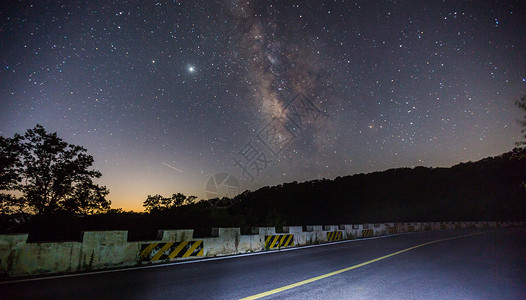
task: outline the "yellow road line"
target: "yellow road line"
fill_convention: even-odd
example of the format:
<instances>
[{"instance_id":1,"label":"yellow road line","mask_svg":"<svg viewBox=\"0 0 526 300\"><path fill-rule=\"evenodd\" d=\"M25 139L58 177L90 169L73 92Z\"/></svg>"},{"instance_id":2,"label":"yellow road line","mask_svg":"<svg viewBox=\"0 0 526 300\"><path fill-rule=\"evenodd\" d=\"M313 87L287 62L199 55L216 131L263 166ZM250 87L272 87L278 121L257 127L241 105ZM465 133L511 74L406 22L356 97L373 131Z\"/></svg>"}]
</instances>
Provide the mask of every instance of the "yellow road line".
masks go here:
<instances>
[{"instance_id":1,"label":"yellow road line","mask_svg":"<svg viewBox=\"0 0 526 300\"><path fill-rule=\"evenodd\" d=\"M287 290L307 284L313 282L326 278L358 268L381 260L403 253L417 248L436 243L449 240L472 236L486 233L488 232L479 232L481 233L470 234L436 240L428 242L405 249L374 259L352 266L332 272L322 275L305 280L292 284L265 292L261 293L251 296L240 299L245 300L257 299L275 294Z\"/></svg>"}]
</instances>

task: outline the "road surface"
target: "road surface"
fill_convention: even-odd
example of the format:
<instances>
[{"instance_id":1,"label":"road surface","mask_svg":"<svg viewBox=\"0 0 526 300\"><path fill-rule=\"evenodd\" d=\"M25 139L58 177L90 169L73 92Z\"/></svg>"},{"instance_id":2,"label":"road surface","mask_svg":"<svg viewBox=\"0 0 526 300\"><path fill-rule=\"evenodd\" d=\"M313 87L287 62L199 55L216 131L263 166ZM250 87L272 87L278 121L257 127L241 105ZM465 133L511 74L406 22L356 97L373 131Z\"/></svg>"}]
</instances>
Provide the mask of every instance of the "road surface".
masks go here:
<instances>
[{"instance_id":1,"label":"road surface","mask_svg":"<svg viewBox=\"0 0 526 300\"><path fill-rule=\"evenodd\" d=\"M414 233L363 240L347 241L333 244L262 254L203 260L197 262L159 266L151 268L131 269L100 273L0 283L0 298L7 299L238 299L247 297L269 299L526 299L526 228L502 228L494 229L450 230Z\"/></svg>"}]
</instances>

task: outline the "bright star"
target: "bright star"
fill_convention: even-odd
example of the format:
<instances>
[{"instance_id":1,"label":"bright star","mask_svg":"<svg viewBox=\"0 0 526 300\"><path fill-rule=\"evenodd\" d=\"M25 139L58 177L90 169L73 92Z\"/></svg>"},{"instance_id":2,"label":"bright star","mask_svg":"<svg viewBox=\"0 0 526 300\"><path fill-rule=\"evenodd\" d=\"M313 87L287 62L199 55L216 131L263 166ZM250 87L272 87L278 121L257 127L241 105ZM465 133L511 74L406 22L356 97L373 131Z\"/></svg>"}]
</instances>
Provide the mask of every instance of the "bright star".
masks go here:
<instances>
[{"instance_id":1,"label":"bright star","mask_svg":"<svg viewBox=\"0 0 526 300\"><path fill-rule=\"evenodd\" d=\"M188 65L188 70L190 73L194 73L195 71L195 67L190 65L189 67Z\"/></svg>"}]
</instances>

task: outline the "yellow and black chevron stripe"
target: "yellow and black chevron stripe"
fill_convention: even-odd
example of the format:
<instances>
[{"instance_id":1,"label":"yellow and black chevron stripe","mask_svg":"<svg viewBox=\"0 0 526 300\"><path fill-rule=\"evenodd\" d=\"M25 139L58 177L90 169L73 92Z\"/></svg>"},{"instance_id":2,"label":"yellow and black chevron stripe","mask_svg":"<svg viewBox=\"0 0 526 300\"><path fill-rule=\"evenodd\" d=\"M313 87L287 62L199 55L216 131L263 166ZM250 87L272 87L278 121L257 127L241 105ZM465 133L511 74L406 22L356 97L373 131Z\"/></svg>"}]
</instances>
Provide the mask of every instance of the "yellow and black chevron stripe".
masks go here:
<instances>
[{"instance_id":1,"label":"yellow and black chevron stripe","mask_svg":"<svg viewBox=\"0 0 526 300\"><path fill-rule=\"evenodd\" d=\"M293 234L285 234L283 235L276 235L266 236L265 241L265 249L274 249L278 248L285 247L293 246L294 244Z\"/></svg>"},{"instance_id":2,"label":"yellow and black chevron stripe","mask_svg":"<svg viewBox=\"0 0 526 300\"><path fill-rule=\"evenodd\" d=\"M389 234L397 234L398 232L398 227L390 227L392 226L388 227L389 229Z\"/></svg>"},{"instance_id":3,"label":"yellow and black chevron stripe","mask_svg":"<svg viewBox=\"0 0 526 300\"><path fill-rule=\"evenodd\" d=\"M440 224L440 228L441 230L445 230L446 228L446 224Z\"/></svg>"},{"instance_id":4,"label":"yellow and black chevron stripe","mask_svg":"<svg viewBox=\"0 0 526 300\"><path fill-rule=\"evenodd\" d=\"M410 225L406 228L408 228L408 232L414 232L415 230L415 226L411 225Z\"/></svg>"},{"instance_id":5,"label":"yellow and black chevron stripe","mask_svg":"<svg viewBox=\"0 0 526 300\"><path fill-rule=\"evenodd\" d=\"M483 228L489 228L489 224L488 223L484 223L483 226Z\"/></svg>"},{"instance_id":6,"label":"yellow and black chevron stripe","mask_svg":"<svg viewBox=\"0 0 526 300\"><path fill-rule=\"evenodd\" d=\"M327 232L327 240L330 241L337 241L343 239L343 232L341 231L330 231L332 232Z\"/></svg>"},{"instance_id":7,"label":"yellow and black chevron stripe","mask_svg":"<svg viewBox=\"0 0 526 300\"><path fill-rule=\"evenodd\" d=\"M461 229L461 225L459 224L455 224L455 229Z\"/></svg>"},{"instance_id":8,"label":"yellow and black chevron stripe","mask_svg":"<svg viewBox=\"0 0 526 300\"><path fill-rule=\"evenodd\" d=\"M140 261L148 261L152 262L160 260L179 258L189 257L194 256L203 256L203 243L202 239L197 241L188 241L176 242L158 243L142 244L141 246Z\"/></svg>"},{"instance_id":9,"label":"yellow and black chevron stripe","mask_svg":"<svg viewBox=\"0 0 526 300\"><path fill-rule=\"evenodd\" d=\"M373 235L373 229L363 229L362 232L362 238L372 237Z\"/></svg>"}]
</instances>

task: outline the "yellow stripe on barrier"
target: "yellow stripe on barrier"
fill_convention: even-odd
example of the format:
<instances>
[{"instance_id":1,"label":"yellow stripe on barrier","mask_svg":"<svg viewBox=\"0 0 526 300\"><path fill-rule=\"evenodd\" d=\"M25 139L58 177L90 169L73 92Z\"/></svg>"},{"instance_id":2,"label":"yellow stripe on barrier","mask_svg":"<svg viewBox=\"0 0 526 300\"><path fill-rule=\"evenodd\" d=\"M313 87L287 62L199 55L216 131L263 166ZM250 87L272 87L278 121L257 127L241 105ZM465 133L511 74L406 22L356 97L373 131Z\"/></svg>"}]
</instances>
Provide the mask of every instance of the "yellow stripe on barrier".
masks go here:
<instances>
[{"instance_id":1,"label":"yellow stripe on barrier","mask_svg":"<svg viewBox=\"0 0 526 300\"><path fill-rule=\"evenodd\" d=\"M151 261L155 261L159 259L163 254L163 253L171 247L174 243L175 242L168 242L170 243L166 243L150 260Z\"/></svg>"},{"instance_id":2,"label":"yellow stripe on barrier","mask_svg":"<svg viewBox=\"0 0 526 300\"><path fill-rule=\"evenodd\" d=\"M270 245L270 240L273 236L274 235L269 235L265 240L265 247L269 248L268 247L267 245Z\"/></svg>"},{"instance_id":3,"label":"yellow stripe on barrier","mask_svg":"<svg viewBox=\"0 0 526 300\"><path fill-rule=\"evenodd\" d=\"M283 245L286 239L286 236L282 236L281 239L280 243L279 244L280 249Z\"/></svg>"},{"instance_id":4,"label":"yellow stripe on barrier","mask_svg":"<svg viewBox=\"0 0 526 300\"><path fill-rule=\"evenodd\" d=\"M265 239L265 248L268 249L272 249L291 246L294 244L293 237L295 236L292 234L284 234L280 235L276 235L268 236Z\"/></svg>"},{"instance_id":5,"label":"yellow stripe on barrier","mask_svg":"<svg viewBox=\"0 0 526 300\"><path fill-rule=\"evenodd\" d=\"M341 240L343 237L342 231L334 231L330 232L327 232L327 240L330 241L334 241Z\"/></svg>"},{"instance_id":6,"label":"yellow stripe on barrier","mask_svg":"<svg viewBox=\"0 0 526 300\"><path fill-rule=\"evenodd\" d=\"M150 244L143 250L143 252L142 250L140 255L141 259L144 259L152 250L153 249L156 247L158 243L152 243Z\"/></svg>"},{"instance_id":7,"label":"yellow stripe on barrier","mask_svg":"<svg viewBox=\"0 0 526 300\"><path fill-rule=\"evenodd\" d=\"M186 241L184 241L180 243L168 257L170 259L175 258L175 256L189 243Z\"/></svg>"},{"instance_id":8,"label":"yellow stripe on barrier","mask_svg":"<svg viewBox=\"0 0 526 300\"><path fill-rule=\"evenodd\" d=\"M284 246L286 247L294 245L293 244L293 234L291 234L290 233L289 238L287 242Z\"/></svg>"},{"instance_id":9,"label":"yellow stripe on barrier","mask_svg":"<svg viewBox=\"0 0 526 300\"><path fill-rule=\"evenodd\" d=\"M182 257L189 257L201 243L201 241L197 241L199 242L195 242L190 248Z\"/></svg>"},{"instance_id":10,"label":"yellow stripe on barrier","mask_svg":"<svg viewBox=\"0 0 526 300\"><path fill-rule=\"evenodd\" d=\"M281 236L279 235L277 235L273 237L271 244L271 248L276 248L278 247L281 240Z\"/></svg>"},{"instance_id":11,"label":"yellow stripe on barrier","mask_svg":"<svg viewBox=\"0 0 526 300\"><path fill-rule=\"evenodd\" d=\"M396 227L389 227L389 234L397 234L398 232L398 228Z\"/></svg>"},{"instance_id":12,"label":"yellow stripe on barrier","mask_svg":"<svg viewBox=\"0 0 526 300\"><path fill-rule=\"evenodd\" d=\"M363 229L362 232L362 238L372 237L373 235L373 229Z\"/></svg>"},{"instance_id":13,"label":"yellow stripe on barrier","mask_svg":"<svg viewBox=\"0 0 526 300\"><path fill-rule=\"evenodd\" d=\"M184 257L184 258L196 256L202 256L204 253L204 244L202 240L197 241L188 241L174 242L158 243L142 244L139 259L143 261L155 262L160 260L164 260Z\"/></svg>"},{"instance_id":14,"label":"yellow stripe on barrier","mask_svg":"<svg viewBox=\"0 0 526 300\"><path fill-rule=\"evenodd\" d=\"M293 237L292 233L290 236L289 234L289 236L286 243L285 242L285 246L287 246L291 244Z\"/></svg>"}]
</instances>

